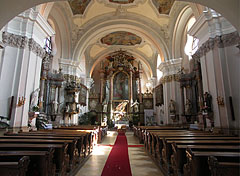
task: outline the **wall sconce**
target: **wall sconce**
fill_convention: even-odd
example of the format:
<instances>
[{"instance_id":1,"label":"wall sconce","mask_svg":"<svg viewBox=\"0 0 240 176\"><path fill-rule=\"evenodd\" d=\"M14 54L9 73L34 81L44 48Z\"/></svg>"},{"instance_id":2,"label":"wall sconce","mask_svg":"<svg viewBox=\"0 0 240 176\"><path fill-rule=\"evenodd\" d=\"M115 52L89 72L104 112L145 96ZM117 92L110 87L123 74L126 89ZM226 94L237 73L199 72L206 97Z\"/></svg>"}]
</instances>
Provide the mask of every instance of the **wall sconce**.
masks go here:
<instances>
[{"instance_id":1,"label":"wall sconce","mask_svg":"<svg viewBox=\"0 0 240 176\"><path fill-rule=\"evenodd\" d=\"M218 96L217 99L217 104L221 106L224 106L224 98L220 96Z\"/></svg>"},{"instance_id":2,"label":"wall sconce","mask_svg":"<svg viewBox=\"0 0 240 176\"><path fill-rule=\"evenodd\" d=\"M21 98L20 96L17 104L18 107L23 106L25 103L26 98L25 98L22 96Z\"/></svg>"}]
</instances>

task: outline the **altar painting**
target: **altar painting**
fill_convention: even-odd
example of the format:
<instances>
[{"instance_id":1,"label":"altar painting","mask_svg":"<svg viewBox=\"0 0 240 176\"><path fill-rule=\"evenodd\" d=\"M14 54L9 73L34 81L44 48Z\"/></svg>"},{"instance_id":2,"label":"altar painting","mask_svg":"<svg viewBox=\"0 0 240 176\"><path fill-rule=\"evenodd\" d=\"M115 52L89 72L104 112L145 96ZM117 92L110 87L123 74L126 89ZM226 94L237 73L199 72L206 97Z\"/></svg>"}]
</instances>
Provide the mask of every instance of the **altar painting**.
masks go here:
<instances>
[{"instance_id":1,"label":"altar painting","mask_svg":"<svg viewBox=\"0 0 240 176\"><path fill-rule=\"evenodd\" d=\"M129 91L128 82L128 75L122 72L117 73L114 77L113 82L113 100L128 100L129 98L128 89Z\"/></svg>"}]
</instances>

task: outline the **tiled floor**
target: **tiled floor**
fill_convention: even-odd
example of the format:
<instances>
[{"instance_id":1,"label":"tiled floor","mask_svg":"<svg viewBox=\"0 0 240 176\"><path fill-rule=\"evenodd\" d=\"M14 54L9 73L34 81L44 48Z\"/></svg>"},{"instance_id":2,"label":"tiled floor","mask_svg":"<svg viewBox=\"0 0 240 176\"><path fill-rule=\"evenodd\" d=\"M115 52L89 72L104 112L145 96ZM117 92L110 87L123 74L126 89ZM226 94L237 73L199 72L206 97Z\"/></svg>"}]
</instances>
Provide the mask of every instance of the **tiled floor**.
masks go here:
<instances>
[{"instance_id":1,"label":"tiled floor","mask_svg":"<svg viewBox=\"0 0 240 176\"><path fill-rule=\"evenodd\" d=\"M150 157L146 154L143 147L129 147L128 149L129 153L129 157L131 166L132 174L134 176L161 176L163 175L160 170L153 162ZM96 146L94 150L87 162L86 162L76 175L77 176L101 176L102 171L104 167L105 163L112 148L113 147L103 146ZM106 145L110 144L113 145L115 141L117 134L116 132L110 131L109 131L107 135L101 144L105 144ZM139 143L136 137L133 136L133 132L127 132L126 134L128 142L128 145L138 145Z\"/></svg>"}]
</instances>

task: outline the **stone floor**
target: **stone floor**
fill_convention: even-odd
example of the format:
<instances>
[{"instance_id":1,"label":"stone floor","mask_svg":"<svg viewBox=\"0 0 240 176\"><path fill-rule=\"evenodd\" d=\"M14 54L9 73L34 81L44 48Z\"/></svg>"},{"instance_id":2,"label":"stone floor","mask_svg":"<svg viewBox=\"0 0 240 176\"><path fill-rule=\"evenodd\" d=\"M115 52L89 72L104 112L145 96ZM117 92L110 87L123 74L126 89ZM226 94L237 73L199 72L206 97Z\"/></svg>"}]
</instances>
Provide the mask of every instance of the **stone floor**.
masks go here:
<instances>
[{"instance_id":1,"label":"stone floor","mask_svg":"<svg viewBox=\"0 0 240 176\"><path fill-rule=\"evenodd\" d=\"M109 145L109 144L113 145L115 141L117 134L116 132L112 131L108 131L108 133L105 137L103 141L99 146L95 147L93 152L90 157L76 175L77 176L101 176L102 171L104 167L105 163L112 148L113 147L103 146L104 145ZM163 176L163 175L160 170L155 164L149 156L145 153L144 148L145 147L129 147L128 150L132 173L133 176ZM134 137L133 132L126 132L127 139L128 141L128 145L139 145L139 143L136 137Z\"/></svg>"}]
</instances>

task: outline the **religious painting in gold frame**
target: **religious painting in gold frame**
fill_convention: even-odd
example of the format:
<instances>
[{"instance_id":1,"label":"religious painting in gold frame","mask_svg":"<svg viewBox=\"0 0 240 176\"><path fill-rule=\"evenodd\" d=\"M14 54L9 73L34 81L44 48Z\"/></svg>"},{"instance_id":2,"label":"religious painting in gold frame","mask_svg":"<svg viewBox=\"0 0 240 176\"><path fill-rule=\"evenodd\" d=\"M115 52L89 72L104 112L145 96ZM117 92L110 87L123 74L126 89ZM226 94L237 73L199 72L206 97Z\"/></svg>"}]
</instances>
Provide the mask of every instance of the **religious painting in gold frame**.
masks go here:
<instances>
[{"instance_id":1,"label":"religious painting in gold frame","mask_svg":"<svg viewBox=\"0 0 240 176\"><path fill-rule=\"evenodd\" d=\"M113 78L113 100L129 100L129 77L127 73L123 72L119 72L115 74Z\"/></svg>"}]
</instances>

